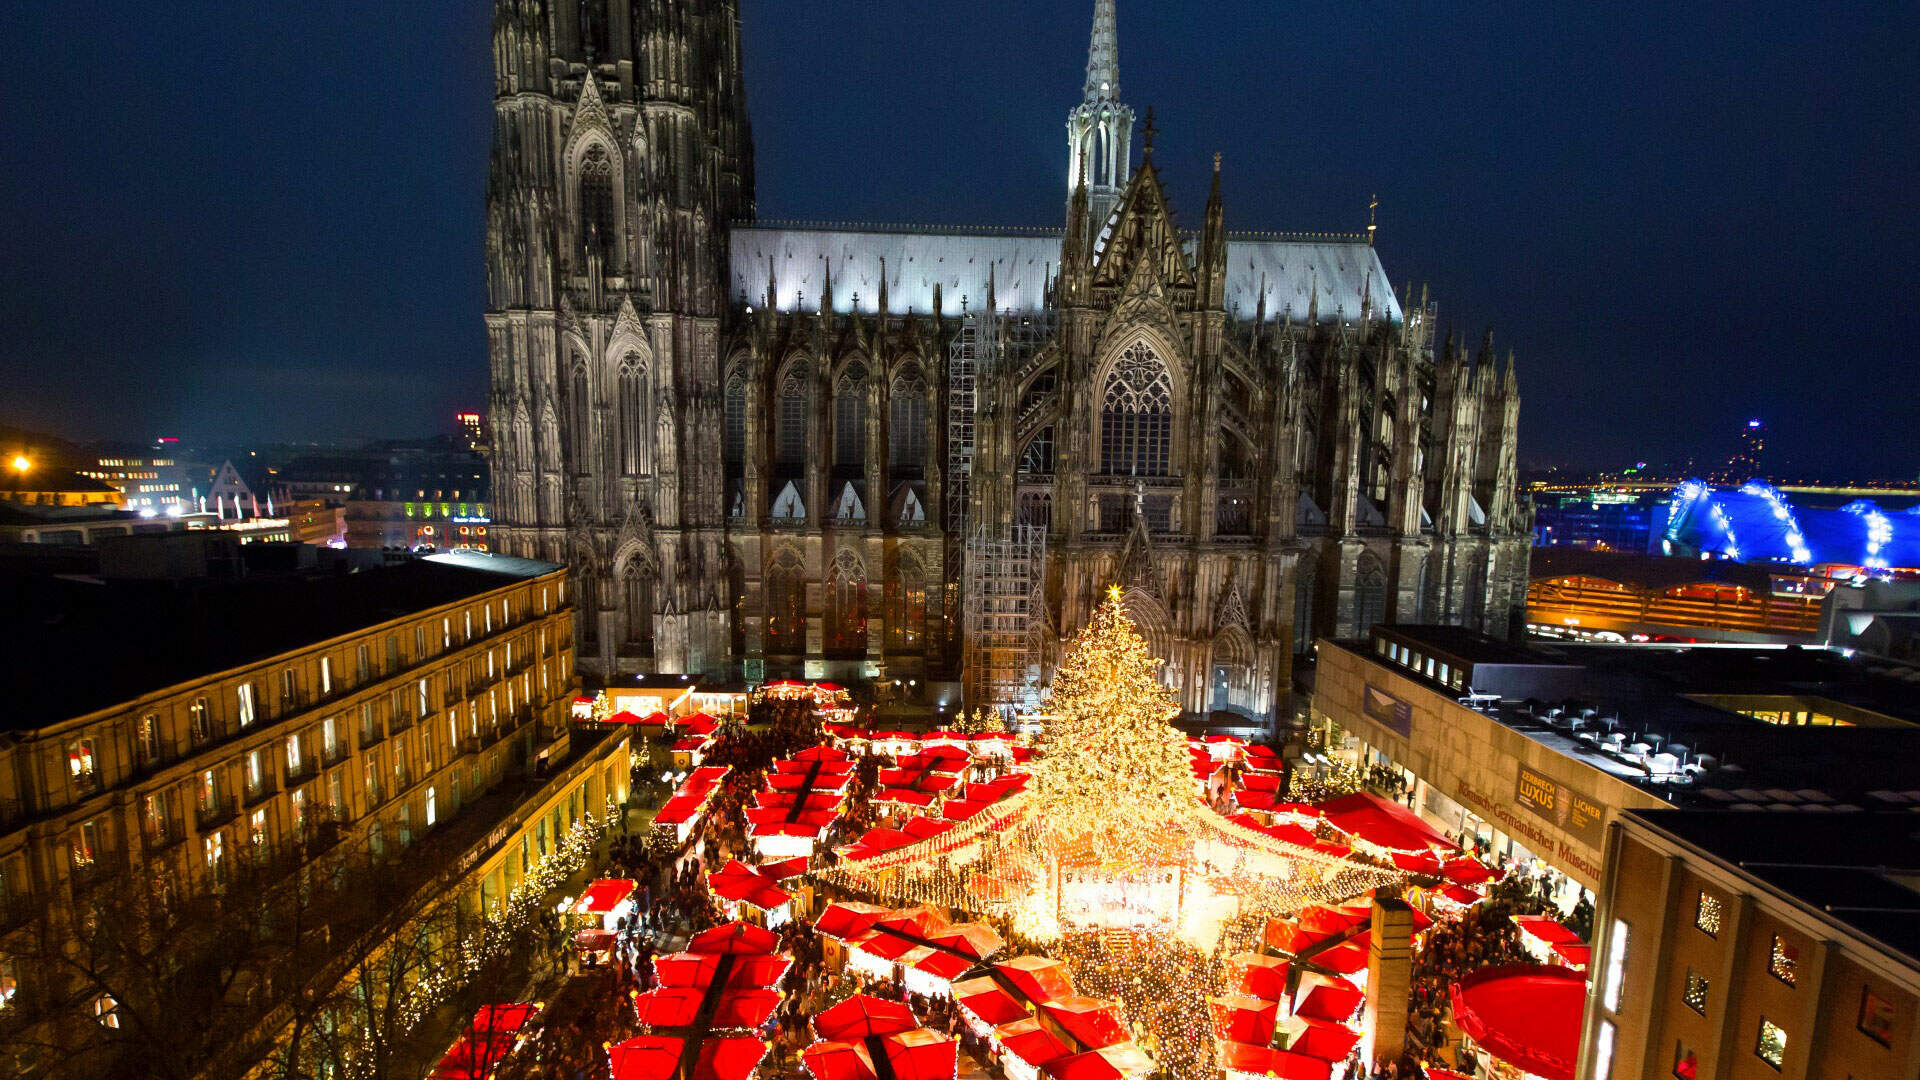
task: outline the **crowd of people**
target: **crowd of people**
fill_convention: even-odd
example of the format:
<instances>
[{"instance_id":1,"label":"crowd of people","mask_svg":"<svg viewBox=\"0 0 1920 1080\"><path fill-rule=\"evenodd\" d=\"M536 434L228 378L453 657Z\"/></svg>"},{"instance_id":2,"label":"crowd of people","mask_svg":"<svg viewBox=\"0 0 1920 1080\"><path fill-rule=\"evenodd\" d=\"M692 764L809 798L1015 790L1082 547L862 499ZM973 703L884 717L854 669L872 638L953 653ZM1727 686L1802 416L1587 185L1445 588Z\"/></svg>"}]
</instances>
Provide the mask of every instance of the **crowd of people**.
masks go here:
<instances>
[{"instance_id":1,"label":"crowd of people","mask_svg":"<svg viewBox=\"0 0 1920 1080\"><path fill-rule=\"evenodd\" d=\"M746 812L774 762L822 741L822 729L808 701L769 701L755 705L750 728L729 722L706 753L704 763L731 766L694 840L680 850L654 836L616 835L608 841L605 873L638 882L635 914L621 921L604 963L577 972L555 999L546 1028L529 1054L501 1077L558 1080L606 1076L604 1045L639 1033L630 999L652 987L654 957L724 918L705 878L732 857L752 862ZM1478 1075L1480 1063L1458 1047L1450 1025L1449 986L1476 969L1527 961L1511 916L1553 910L1553 886L1545 877L1517 866L1485 901L1456 916L1439 919L1416 950L1410 991L1407 1056L1375 1063L1360 1062L1358 1053L1333 1069L1338 1080L1421 1080L1420 1060L1451 1060L1459 1073ZM778 927L782 950L794 960L782 981L783 999L758 1033L770 1049L759 1071L761 1077L797 1080L804 1075L802 1052L816 1040L811 1018L851 994L864 993L908 1003L924 1026L956 1038L962 1053L989 1070L998 1065L992 1042L975 1033L951 998L913 995L898 981L829 970L826 942L798 918ZM871 795L877 784L878 759L862 757L840 816L822 846L828 850L855 839L880 819ZM1402 777L1394 770L1374 769L1365 779L1392 797L1408 796ZM1023 942L1005 924L997 926L1013 952L1071 950L1070 944ZM1134 1003L1128 1011L1156 1012L1155 1003Z\"/></svg>"}]
</instances>

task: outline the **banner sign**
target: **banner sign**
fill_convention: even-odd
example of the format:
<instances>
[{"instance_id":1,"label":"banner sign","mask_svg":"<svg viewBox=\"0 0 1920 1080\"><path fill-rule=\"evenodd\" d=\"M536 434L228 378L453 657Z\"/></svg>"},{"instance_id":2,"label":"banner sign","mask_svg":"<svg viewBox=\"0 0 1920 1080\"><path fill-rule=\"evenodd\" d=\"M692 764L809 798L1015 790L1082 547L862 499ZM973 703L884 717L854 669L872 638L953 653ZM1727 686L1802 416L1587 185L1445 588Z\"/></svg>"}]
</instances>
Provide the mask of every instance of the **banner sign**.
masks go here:
<instances>
[{"instance_id":1,"label":"banner sign","mask_svg":"<svg viewBox=\"0 0 1920 1080\"><path fill-rule=\"evenodd\" d=\"M1587 797L1522 764L1518 769L1516 800L1518 805L1575 837L1581 842L1595 848L1601 847L1604 837L1605 810L1602 805Z\"/></svg>"},{"instance_id":2,"label":"banner sign","mask_svg":"<svg viewBox=\"0 0 1920 1080\"><path fill-rule=\"evenodd\" d=\"M1364 687L1362 710L1366 716L1386 726L1403 737L1411 737L1412 711L1411 705L1380 690L1371 684Z\"/></svg>"}]
</instances>

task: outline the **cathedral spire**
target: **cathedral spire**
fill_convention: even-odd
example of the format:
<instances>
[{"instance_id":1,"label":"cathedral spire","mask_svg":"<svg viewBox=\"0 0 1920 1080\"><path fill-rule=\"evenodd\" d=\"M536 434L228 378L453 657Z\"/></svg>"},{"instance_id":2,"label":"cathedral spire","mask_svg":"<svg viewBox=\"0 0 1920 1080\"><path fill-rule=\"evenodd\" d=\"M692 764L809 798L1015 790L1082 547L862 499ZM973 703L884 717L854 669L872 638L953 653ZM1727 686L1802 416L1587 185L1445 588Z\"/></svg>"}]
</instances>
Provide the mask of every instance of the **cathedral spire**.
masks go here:
<instances>
[{"instance_id":1,"label":"cathedral spire","mask_svg":"<svg viewBox=\"0 0 1920 1080\"><path fill-rule=\"evenodd\" d=\"M1094 20L1090 44L1085 89L1085 102L1119 101L1118 47L1115 8L1114 0L1096 0Z\"/></svg>"}]
</instances>

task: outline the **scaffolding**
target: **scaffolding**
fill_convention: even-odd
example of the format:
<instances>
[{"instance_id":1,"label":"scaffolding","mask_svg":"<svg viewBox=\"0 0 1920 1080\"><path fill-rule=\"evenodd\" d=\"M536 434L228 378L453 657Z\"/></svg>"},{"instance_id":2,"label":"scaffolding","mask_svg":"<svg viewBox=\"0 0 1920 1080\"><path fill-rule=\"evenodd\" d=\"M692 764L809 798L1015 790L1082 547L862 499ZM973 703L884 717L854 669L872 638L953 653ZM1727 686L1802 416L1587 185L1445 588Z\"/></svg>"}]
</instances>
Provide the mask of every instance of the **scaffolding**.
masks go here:
<instances>
[{"instance_id":1,"label":"scaffolding","mask_svg":"<svg viewBox=\"0 0 1920 1080\"><path fill-rule=\"evenodd\" d=\"M974 521L972 477L983 391L996 370L1019 370L1051 339L1053 322L1050 316L968 311L949 347L948 450L946 525L948 536L965 537L958 568L964 636L962 655L966 701L973 706L1003 706L1026 701L1031 689L1029 673L1040 661L1039 632L1046 539L1046 526Z\"/></svg>"},{"instance_id":2,"label":"scaffolding","mask_svg":"<svg viewBox=\"0 0 1920 1080\"><path fill-rule=\"evenodd\" d=\"M974 707L1018 704L1027 698L1030 674L1039 661L1034 630L1037 623L1046 547L1046 530L1030 525L1015 525L995 530L981 523L968 534L965 553L967 591L965 597L964 673L966 701Z\"/></svg>"}]
</instances>

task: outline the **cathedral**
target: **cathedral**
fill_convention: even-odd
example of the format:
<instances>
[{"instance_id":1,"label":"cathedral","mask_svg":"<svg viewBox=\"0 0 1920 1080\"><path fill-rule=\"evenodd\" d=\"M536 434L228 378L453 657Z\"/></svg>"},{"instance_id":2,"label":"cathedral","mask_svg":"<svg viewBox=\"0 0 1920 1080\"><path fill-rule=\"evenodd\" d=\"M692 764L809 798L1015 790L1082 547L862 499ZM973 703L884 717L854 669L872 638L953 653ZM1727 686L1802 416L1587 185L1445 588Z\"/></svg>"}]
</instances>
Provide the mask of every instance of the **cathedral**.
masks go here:
<instances>
[{"instance_id":1,"label":"cathedral","mask_svg":"<svg viewBox=\"0 0 1920 1080\"><path fill-rule=\"evenodd\" d=\"M487 233L495 532L505 552L569 563L577 589L579 662L595 676L688 672L871 680L907 697L962 679L971 706L1031 695L1102 594L1119 587L1186 711L1264 717L1288 700L1294 659L1318 637L1363 637L1376 622L1449 622L1505 636L1523 610L1529 528L1514 477L1519 394L1512 359L1437 338L1435 305L1411 287L1396 293L1367 233L1251 233L1229 230L1219 156L1198 228L1174 221L1154 158L1152 116L1142 128L1121 95L1114 0L1096 0L1083 97L1067 114L1062 225L1046 229L835 227L758 220L737 0L495 0L496 101Z\"/></svg>"}]
</instances>

